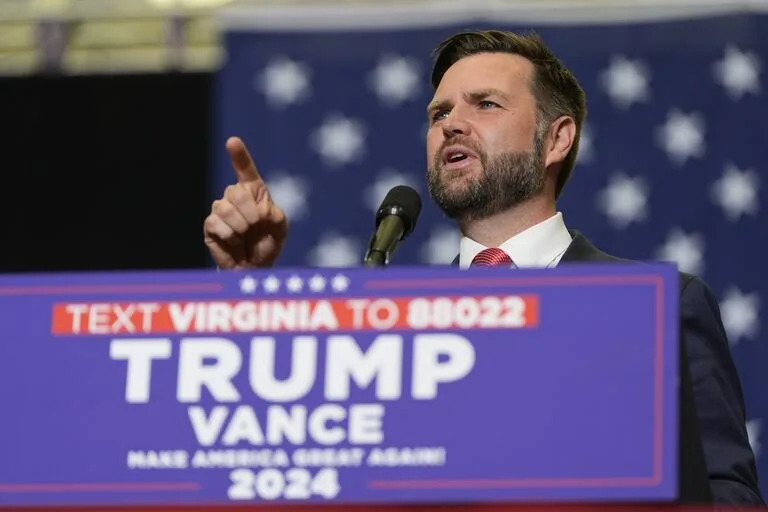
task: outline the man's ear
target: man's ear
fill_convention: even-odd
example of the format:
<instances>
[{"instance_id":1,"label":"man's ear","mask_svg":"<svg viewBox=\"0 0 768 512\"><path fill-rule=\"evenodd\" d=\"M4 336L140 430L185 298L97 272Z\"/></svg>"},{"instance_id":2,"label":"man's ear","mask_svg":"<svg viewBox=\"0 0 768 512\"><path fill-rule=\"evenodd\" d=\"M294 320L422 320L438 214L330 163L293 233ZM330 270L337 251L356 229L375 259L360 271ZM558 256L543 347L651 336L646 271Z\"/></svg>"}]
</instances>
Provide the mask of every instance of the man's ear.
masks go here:
<instances>
[{"instance_id":1,"label":"man's ear","mask_svg":"<svg viewBox=\"0 0 768 512\"><path fill-rule=\"evenodd\" d=\"M576 125L574 119L568 116L561 116L550 125L545 141L544 152L544 162L545 168L549 168L551 165L560 163L565 159L572 147L575 140L576 132Z\"/></svg>"}]
</instances>

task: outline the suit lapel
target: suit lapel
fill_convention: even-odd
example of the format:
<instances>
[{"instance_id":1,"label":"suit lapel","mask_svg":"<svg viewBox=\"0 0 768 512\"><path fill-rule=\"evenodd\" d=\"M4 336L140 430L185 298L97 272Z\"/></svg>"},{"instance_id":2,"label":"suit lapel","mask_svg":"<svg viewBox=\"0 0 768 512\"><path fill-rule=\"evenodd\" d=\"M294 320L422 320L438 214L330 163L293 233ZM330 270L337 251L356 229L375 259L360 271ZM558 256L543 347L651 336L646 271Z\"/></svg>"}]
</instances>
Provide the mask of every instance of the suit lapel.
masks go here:
<instances>
[{"instance_id":1,"label":"suit lapel","mask_svg":"<svg viewBox=\"0 0 768 512\"><path fill-rule=\"evenodd\" d=\"M569 230L573 239L560 261L565 263L572 262L599 261L608 261L617 259L599 250L585 237L580 232L573 230Z\"/></svg>"}]
</instances>

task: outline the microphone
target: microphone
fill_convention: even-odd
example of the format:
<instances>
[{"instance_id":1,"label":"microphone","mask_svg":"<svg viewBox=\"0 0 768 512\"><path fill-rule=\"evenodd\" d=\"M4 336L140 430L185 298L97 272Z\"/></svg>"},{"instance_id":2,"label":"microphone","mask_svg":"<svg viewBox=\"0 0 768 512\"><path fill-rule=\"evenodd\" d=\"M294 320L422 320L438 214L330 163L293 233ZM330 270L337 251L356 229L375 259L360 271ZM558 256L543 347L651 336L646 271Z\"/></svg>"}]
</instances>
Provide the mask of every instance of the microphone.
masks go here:
<instances>
[{"instance_id":1,"label":"microphone","mask_svg":"<svg viewBox=\"0 0 768 512\"><path fill-rule=\"evenodd\" d=\"M370 267L385 266L389 263L399 241L404 240L413 230L421 209L421 199L418 193L412 188L402 184L391 189L384 198L375 216L376 228L370 240L368 248L364 258L364 264Z\"/></svg>"}]
</instances>

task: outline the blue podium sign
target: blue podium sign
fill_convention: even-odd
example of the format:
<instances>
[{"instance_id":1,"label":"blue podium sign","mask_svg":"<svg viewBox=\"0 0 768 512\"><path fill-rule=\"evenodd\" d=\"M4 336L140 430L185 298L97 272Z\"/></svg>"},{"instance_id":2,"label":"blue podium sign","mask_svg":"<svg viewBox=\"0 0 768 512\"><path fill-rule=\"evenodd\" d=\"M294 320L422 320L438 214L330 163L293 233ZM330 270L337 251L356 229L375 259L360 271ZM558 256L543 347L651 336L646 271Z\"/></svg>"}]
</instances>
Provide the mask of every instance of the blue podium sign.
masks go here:
<instances>
[{"instance_id":1,"label":"blue podium sign","mask_svg":"<svg viewBox=\"0 0 768 512\"><path fill-rule=\"evenodd\" d=\"M0 279L0 380L6 414L0 438L0 504L7 506L193 505L312 503L408 503L671 500L677 493L678 276L671 264L563 266L555 269L459 271L455 268L297 269L250 272L185 271L7 276Z\"/></svg>"}]
</instances>

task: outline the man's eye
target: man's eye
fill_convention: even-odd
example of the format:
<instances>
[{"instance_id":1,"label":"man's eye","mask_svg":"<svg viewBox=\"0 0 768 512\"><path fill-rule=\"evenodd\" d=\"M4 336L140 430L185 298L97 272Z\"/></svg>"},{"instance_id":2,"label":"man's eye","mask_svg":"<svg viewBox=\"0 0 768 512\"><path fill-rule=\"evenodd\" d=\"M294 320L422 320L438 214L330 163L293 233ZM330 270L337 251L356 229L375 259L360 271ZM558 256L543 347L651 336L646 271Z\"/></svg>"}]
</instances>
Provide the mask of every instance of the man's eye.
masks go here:
<instances>
[{"instance_id":1,"label":"man's eye","mask_svg":"<svg viewBox=\"0 0 768 512\"><path fill-rule=\"evenodd\" d=\"M496 107L499 105L491 101L485 100L480 102L478 104L480 108L485 109Z\"/></svg>"},{"instance_id":2,"label":"man's eye","mask_svg":"<svg viewBox=\"0 0 768 512\"><path fill-rule=\"evenodd\" d=\"M449 113L445 110L440 110L434 112L431 119L433 122L438 121L444 118Z\"/></svg>"}]
</instances>

